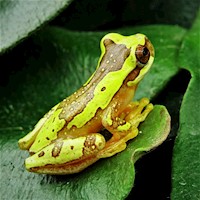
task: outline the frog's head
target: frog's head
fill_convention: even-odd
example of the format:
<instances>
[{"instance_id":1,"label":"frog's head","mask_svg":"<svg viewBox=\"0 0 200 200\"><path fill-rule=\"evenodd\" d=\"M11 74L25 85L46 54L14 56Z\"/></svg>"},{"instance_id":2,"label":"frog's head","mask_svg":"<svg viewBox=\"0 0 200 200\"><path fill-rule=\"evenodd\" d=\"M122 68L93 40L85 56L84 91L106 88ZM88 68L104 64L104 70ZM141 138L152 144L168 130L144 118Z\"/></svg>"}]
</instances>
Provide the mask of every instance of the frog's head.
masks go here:
<instances>
[{"instance_id":1,"label":"frog's head","mask_svg":"<svg viewBox=\"0 0 200 200\"><path fill-rule=\"evenodd\" d=\"M144 76L149 70L152 65L154 58L154 50L153 46L148 38L144 35L139 33L134 35L128 36L123 36L117 33L109 33L103 37L101 41L101 45L102 57L107 54L108 54L109 49L113 48L112 49L111 54L112 52L113 57L115 57L118 63L122 63L122 67L118 66L113 70L121 70L123 71L119 73L124 73L124 77L126 77L129 73L134 71L136 75L133 79L128 82L129 87L130 86L138 84ZM104 60L101 57L100 61Z\"/></svg>"}]
</instances>

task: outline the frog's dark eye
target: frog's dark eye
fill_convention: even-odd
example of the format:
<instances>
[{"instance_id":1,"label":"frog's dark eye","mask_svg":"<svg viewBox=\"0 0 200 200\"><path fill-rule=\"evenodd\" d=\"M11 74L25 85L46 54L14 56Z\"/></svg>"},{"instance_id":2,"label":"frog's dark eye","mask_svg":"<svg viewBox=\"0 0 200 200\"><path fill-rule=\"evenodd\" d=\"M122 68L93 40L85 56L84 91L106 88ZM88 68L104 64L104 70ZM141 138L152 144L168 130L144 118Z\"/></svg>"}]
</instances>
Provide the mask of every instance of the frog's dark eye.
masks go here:
<instances>
[{"instance_id":1,"label":"frog's dark eye","mask_svg":"<svg viewBox=\"0 0 200 200\"><path fill-rule=\"evenodd\" d=\"M138 61L142 64L146 64L148 62L150 55L150 53L147 47L146 46L138 45L136 49L136 50L135 54Z\"/></svg>"}]
</instances>

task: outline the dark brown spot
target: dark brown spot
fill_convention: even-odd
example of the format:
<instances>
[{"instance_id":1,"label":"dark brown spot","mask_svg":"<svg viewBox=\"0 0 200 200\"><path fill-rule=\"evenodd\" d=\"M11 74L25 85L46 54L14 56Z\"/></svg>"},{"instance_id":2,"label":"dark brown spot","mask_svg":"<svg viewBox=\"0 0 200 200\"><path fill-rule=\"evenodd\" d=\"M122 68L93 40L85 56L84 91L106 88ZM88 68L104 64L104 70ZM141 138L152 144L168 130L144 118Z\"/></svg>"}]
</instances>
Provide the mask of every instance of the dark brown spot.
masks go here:
<instances>
[{"instance_id":1,"label":"dark brown spot","mask_svg":"<svg viewBox=\"0 0 200 200\"><path fill-rule=\"evenodd\" d=\"M69 147L71 148L72 151L74 148L74 146Z\"/></svg>"},{"instance_id":2,"label":"dark brown spot","mask_svg":"<svg viewBox=\"0 0 200 200\"><path fill-rule=\"evenodd\" d=\"M44 154L44 151L41 151L38 155L38 157L40 157L44 156L45 152Z\"/></svg>"},{"instance_id":3,"label":"dark brown spot","mask_svg":"<svg viewBox=\"0 0 200 200\"><path fill-rule=\"evenodd\" d=\"M48 140L50 140L50 138L48 137L45 138Z\"/></svg>"},{"instance_id":4,"label":"dark brown spot","mask_svg":"<svg viewBox=\"0 0 200 200\"><path fill-rule=\"evenodd\" d=\"M102 87L101 90L101 91L105 91L106 89L106 87Z\"/></svg>"},{"instance_id":5,"label":"dark brown spot","mask_svg":"<svg viewBox=\"0 0 200 200\"><path fill-rule=\"evenodd\" d=\"M53 132L56 130L52 129L52 133Z\"/></svg>"},{"instance_id":6,"label":"dark brown spot","mask_svg":"<svg viewBox=\"0 0 200 200\"><path fill-rule=\"evenodd\" d=\"M60 153L63 145L63 141L56 141L52 150L52 156L55 157L59 156Z\"/></svg>"}]
</instances>

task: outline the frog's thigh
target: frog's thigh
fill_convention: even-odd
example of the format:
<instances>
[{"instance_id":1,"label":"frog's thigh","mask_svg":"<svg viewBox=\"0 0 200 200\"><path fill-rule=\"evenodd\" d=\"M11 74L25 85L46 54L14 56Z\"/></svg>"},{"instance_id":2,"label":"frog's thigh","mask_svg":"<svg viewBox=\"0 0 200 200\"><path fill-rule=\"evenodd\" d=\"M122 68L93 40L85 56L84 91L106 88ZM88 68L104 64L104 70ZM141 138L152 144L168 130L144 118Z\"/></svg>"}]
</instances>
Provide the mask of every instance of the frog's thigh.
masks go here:
<instances>
[{"instance_id":1,"label":"frog's thigh","mask_svg":"<svg viewBox=\"0 0 200 200\"><path fill-rule=\"evenodd\" d=\"M25 163L27 170L34 172L40 173L57 174L69 174L78 172L100 159L96 156L99 151L105 147L105 141L104 137L100 134L96 133L97 134L91 134L87 136L84 136L73 139L63 139L65 140L59 139L54 143L44 148L37 153L26 159Z\"/></svg>"}]
</instances>

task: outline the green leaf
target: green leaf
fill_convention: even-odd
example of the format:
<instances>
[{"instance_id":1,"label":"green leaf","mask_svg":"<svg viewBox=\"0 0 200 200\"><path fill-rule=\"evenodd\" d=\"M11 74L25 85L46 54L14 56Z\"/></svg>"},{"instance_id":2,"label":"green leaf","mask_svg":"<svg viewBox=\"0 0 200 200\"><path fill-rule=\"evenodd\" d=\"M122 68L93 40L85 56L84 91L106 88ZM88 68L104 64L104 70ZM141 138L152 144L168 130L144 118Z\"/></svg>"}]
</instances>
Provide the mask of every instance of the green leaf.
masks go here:
<instances>
[{"instance_id":1,"label":"green leaf","mask_svg":"<svg viewBox=\"0 0 200 200\"><path fill-rule=\"evenodd\" d=\"M123 152L111 158L101 160L81 173L69 176L56 176L40 175L27 172L24 168L23 161L27 155L26 155L18 150L16 140L18 131L13 129L13 132L11 129L3 130L8 133L2 137L0 145L1 145L2 161L3 165L1 167L3 172L1 179L1 189L4 199L15 199L16 197L19 199L26 199L30 198L37 199L97 199L104 199L115 200L116 198L121 199L126 197L132 188L135 174L133 165L136 160L147 151L148 151L162 143L166 138L169 132L170 126L170 117L164 106L156 106L150 114L145 122L140 127L141 134L136 139L129 143L128 148ZM7 193L7 191L11 189L10 187L15 187L14 191ZM156 122L161 118L160 124ZM14 138L12 134L16 134ZM5 142L8 140L9 138L9 142Z\"/></svg>"},{"instance_id":2,"label":"green leaf","mask_svg":"<svg viewBox=\"0 0 200 200\"><path fill-rule=\"evenodd\" d=\"M186 199L191 199L195 200L200 199L200 134L200 125L199 127L200 117L199 113L200 103L199 99L200 97L200 55L200 11L196 21L191 29L187 34L184 39L180 50L179 57L179 62L181 66L190 71L192 77L189 84L183 100L180 112L180 126L177 137L175 142L173 158L173 172L172 176L173 180L172 198L173 200Z\"/></svg>"},{"instance_id":3,"label":"green leaf","mask_svg":"<svg viewBox=\"0 0 200 200\"><path fill-rule=\"evenodd\" d=\"M7 86L0 89L0 94L4 94L0 100L0 132L1 136L0 140L1 164L2 175L1 180L1 189L4 199L42 199L117 199L121 199L126 197L130 191L134 183L134 162L146 152L154 148L163 142L167 136L169 129L169 115L163 106L157 106L141 126L140 129L143 132L135 139L129 142L128 148L121 153L108 159L102 159L81 173L71 176L56 176L40 175L27 172L24 167L23 162L29 153L19 150L17 143L18 139L27 133L41 117L47 111L58 102L75 91L87 80L94 70L100 54L99 45L99 40L106 33L82 33L72 32L57 28L48 28L35 35L26 42L22 48L15 48L13 54L4 55L4 67L5 69L11 65L18 65L21 70L11 76ZM170 79L173 74L177 73L177 67L175 63L175 57L180 42L185 30L174 26L143 26L145 27L131 28L122 30L118 30L118 32L129 34L140 32L146 33L156 47L157 58L149 76L145 78L143 87L147 88L147 92L152 86L156 91L160 91ZM169 53L170 62L166 59L162 66L165 66L164 72L158 64L159 60ZM163 75L159 84L154 79ZM146 91L141 92L141 96L146 96ZM23 58L19 61L19 57Z\"/></svg>"},{"instance_id":4,"label":"green leaf","mask_svg":"<svg viewBox=\"0 0 200 200\"><path fill-rule=\"evenodd\" d=\"M32 1L18 0L13 1L9 0L5 1L0 1L0 16L1 32L1 36L0 53L5 51L8 48L16 44L21 40L25 38L33 31L49 20L56 15L69 4L72 0L61 0L57 1L57 0L44 1L36 0Z\"/></svg>"}]
</instances>

